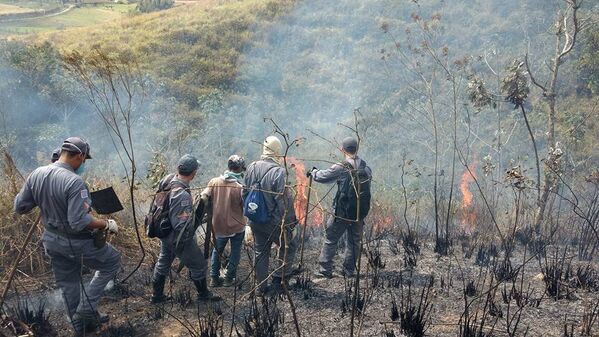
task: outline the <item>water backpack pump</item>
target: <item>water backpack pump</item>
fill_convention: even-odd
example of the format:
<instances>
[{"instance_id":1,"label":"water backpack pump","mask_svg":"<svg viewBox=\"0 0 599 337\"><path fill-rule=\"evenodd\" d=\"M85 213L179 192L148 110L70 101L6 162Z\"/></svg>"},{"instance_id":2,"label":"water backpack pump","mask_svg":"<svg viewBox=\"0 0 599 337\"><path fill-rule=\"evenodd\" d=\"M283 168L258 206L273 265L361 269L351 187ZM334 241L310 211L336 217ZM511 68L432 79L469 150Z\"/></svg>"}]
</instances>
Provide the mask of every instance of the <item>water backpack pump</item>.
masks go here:
<instances>
[{"instance_id":1,"label":"water backpack pump","mask_svg":"<svg viewBox=\"0 0 599 337\"><path fill-rule=\"evenodd\" d=\"M347 170L345 179L340 182L337 193L335 197L335 216L341 219L349 221L362 221L368 214L370 209L371 195L370 184L371 186L371 178L366 169L367 165L362 159L359 166L356 170L349 162L344 162L340 164Z\"/></svg>"},{"instance_id":2,"label":"water backpack pump","mask_svg":"<svg viewBox=\"0 0 599 337\"><path fill-rule=\"evenodd\" d=\"M257 224L266 224L269 218L269 214L264 193L262 189L262 182L268 172L272 169L279 166L274 165L269 168L261 178L249 188L249 191L244 200L243 209L243 213L252 223Z\"/></svg>"},{"instance_id":3,"label":"water backpack pump","mask_svg":"<svg viewBox=\"0 0 599 337\"><path fill-rule=\"evenodd\" d=\"M169 214L170 206L170 194L175 186L185 188L183 184L174 180L175 175L171 174L165 178L155 195L153 199L148 213L145 218L145 225L146 233L149 238L163 238L169 235L172 230L172 226L170 222Z\"/></svg>"}]
</instances>

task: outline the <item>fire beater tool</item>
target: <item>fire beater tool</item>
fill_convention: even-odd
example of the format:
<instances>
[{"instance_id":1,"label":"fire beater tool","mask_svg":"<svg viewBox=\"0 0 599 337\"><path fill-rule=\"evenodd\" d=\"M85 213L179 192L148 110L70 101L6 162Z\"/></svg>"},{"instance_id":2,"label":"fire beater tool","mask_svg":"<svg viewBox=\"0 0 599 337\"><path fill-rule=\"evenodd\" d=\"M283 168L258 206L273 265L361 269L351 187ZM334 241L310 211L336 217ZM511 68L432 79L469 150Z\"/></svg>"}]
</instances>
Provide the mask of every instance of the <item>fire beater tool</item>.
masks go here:
<instances>
[{"instance_id":1,"label":"fire beater tool","mask_svg":"<svg viewBox=\"0 0 599 337\"><path fill-rule=\"evenodd\" d=\"M307 197L306 210L304 220L304 224L302 230L301 236L300 257L300 261L298 269L303 271L304 246L305 240L305 235L307 227L309 209L310 207L310 200L313 178L311 174L309 178L308 191Z\"/></svg>"}]
</instances>

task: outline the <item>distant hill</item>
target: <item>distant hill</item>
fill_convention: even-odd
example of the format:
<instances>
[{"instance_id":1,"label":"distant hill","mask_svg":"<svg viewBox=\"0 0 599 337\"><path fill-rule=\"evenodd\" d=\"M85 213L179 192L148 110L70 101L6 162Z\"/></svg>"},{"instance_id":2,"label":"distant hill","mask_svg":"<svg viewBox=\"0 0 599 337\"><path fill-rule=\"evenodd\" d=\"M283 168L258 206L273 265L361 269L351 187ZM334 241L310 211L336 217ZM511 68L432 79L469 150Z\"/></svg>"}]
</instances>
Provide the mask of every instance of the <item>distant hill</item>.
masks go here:
<instances>
[{"instance_id":1,"label":"distant hill","mask_svg":"<svg viewBox=\"0 0 599 337\"><path fill-rule=\"evenodd\" d=\"M203 0L194 2L189 1L182 5L163 11L123 18L114 23L85 28L73 29L36 36L35 41L51 41L60 50L80 49L85 50L95 46L127 54L137 59L144 68L165 84L167 94L193 107L197 106L199 97L216 89L227 89L231 87L235 79L239 57L250 40L252 29L259 25L266 25L291 7L293 0L266 0L230 1Z\"/></svg>"}]
</instances>

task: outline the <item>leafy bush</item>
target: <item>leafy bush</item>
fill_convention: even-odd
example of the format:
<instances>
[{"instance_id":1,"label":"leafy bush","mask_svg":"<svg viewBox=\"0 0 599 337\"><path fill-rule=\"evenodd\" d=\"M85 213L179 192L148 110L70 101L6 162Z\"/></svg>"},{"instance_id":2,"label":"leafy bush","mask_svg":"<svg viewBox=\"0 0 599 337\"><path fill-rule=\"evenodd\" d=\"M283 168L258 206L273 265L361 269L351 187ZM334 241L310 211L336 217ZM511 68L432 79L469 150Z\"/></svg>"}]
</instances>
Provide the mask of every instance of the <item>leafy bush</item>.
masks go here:
<instances>
[{"instance_id":1,"label":"leafy bush","mask_svg":"<svg viewBox=\"0 0 599 337\"><path fill-rule=\"evenodd\" d=\"M139 11L143 13L147 13L166 9L170 8L174 5L174 1L172 0L142 0L137 4L136 9Z\"/></svg>"}]
</instances>

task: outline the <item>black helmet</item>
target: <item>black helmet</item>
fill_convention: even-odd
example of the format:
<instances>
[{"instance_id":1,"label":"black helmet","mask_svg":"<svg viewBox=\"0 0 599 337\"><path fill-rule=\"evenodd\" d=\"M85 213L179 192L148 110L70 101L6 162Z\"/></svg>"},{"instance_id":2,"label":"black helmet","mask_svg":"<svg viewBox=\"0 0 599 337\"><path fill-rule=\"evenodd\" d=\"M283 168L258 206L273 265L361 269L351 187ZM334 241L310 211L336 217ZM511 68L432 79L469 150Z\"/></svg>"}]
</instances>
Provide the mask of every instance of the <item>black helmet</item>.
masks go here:
<instances>
[{"instance_id":1,"label":"black helmet","mask_svg":"<svg viewBox=\"0 0 599 337\"><path fill-rule=\"evenodd\" d=\"M229 157L228 162L228 169L232 171L241 169L242 171L246 171L245 161L243 157L238 155L233 155Z\"/></svg>"}]
</instances>

